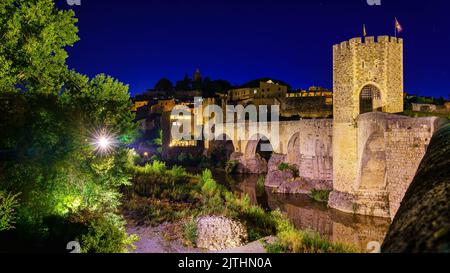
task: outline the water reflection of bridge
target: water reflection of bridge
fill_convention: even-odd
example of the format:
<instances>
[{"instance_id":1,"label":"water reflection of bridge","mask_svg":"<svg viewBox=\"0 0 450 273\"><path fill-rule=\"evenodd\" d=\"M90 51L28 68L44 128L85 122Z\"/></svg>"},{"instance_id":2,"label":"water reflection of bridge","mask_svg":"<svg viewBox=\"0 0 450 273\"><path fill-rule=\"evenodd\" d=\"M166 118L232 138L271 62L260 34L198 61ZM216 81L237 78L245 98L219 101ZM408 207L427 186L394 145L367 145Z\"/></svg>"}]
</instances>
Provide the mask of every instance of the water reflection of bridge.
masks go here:
<instances>
[{"instance_id":1,"label":"water reflection of bridge","mask_svg":"<svg viewBox=\"0 0 450 273\"><path fill-rule=\"evenodd\" d=\"M249 176L245 177L237 178L238 182L235 190L248 194L253 203L268 207L272 210L278 209L286 213L297 228L304 230L312 230L317 232L323 237L333 242L338 242L352 244L358 247L362 250L366 250L368 243L373 241L382 243L390 225L389 219L347 214L327 207L327 204L322 204L314 201L307 196L303 195L279 195L268 192L262 197L257 195L256 190L256 182L259 176Z\"/></svg>"}]
</instances>

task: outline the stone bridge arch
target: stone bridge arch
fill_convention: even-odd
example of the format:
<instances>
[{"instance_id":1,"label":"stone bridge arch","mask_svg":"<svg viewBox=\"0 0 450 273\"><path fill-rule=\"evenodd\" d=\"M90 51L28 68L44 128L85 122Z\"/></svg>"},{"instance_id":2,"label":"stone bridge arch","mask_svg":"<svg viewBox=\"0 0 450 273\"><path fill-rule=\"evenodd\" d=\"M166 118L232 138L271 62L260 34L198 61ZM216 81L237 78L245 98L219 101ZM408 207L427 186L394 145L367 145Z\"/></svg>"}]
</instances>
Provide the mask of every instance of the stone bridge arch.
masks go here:
<instances>
[{"instance_id":1,"label":"stone bridge arch","mask_svg":"<svg viewBox=\"0 0 450 273\"><path fill-rule=\"evenodd\" d=\"M251 158L255 157L258 154L267 161L271 158L267 158L264 154L270 154L270 155L274 152L273 147L271 143L271 141L266 135L262 134L257 134L249 138L251 139L247 141L245 151L245 157L247 158Z\"/></svg>"},{"instance_id":2,"label":"stone bridge arch","mask_svg":"<svg viewBox=\"0 0 450 273\"><path fill-rule=\"evenodd\" d=\"M207 152L208 156L212 158L212 160L220 162L221 161L228 161L231 157L231 155L237 151L238 151L239 147L239 143L235 143L237 142L227 134L223 132L223 134L216 136L214 140L208 142Z\"/></svg>"}]
</instances>

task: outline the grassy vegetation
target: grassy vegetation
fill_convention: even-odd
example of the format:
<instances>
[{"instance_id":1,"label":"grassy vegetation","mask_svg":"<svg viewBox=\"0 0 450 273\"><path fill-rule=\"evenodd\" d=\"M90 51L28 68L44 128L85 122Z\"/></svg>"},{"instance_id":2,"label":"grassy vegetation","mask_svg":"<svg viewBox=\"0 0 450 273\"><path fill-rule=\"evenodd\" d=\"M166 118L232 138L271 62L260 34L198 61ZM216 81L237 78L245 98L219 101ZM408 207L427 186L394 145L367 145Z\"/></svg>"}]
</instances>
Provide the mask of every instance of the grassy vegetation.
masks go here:
<instances>
[{"instance_id":1,"label":"grassy vegetation","mask_svg":"<svg viewBox=\"0 0 450 273\"><path fill-rule=\"evenodd\" d=\"M197 233L195 219L201 216L209 215L224 216L241 222L247 229L249 241L255 241L275 234L279 239L276 244L267 246L270 251L283 252L353 252L353 248L333 244L321 239L318 235L297 230L280 212L269 213L260 207L251 204L248 195L237 195L227 190L215 181L210 170L206 169L200 176L189 175L183 168L177 167L168 170L163 162L154 162L143 167L135 166L131 167L133 175L133 184L127 191L125 195L128 200L124 203L125 214L137 220L142 224L150 224L154 226L167 222L174 223L178 222L183 223L183 236L187 245L195 245Z\"/></svg>"},{"instance_id":2,"label":"grassy vegetation","mask_svg":"<svg viewBox=\"0 0 450 273\"><path fill-rule=\"evenodd\" d=\"M331 191L327 190L319 190L313 189L310 194L309 196L313 199L318 202L328 203L329 199L329 194L330 196Z\"/></svg>"},{"instance_id":3,"label":"grassy vegetation","mask_svg":"<svg viewBox=\"0 0 450 273\"><path fill-rule=\"evenodd\" d=\"M191 219L185 223L184 226L184 236L190 246L195 246L198 234L196 233L198 232L197 228L197 224L195 220L193 219Z\"/></svg>"},{"instance_id":4,"label":"grassy vegetation","mask_svg":"<svg viewBox=\"0 0 450 273\"><path fill-rule=\"evenodd\" d=\"M278 167L279 170L282 171L287 171L285 170L291 171L294 176L295 177L299 177L299 170L297 166L291 165L287 163L281 163Z\"/></svg>"},{"instance_id":5,"label":"grassy vegetation","mask_svg":"<svg viewBox=\"0 0 450 273\"><path fill-rule=\"evenodd\" d=\"M18 198L20 194L13 195L13 194L0 191L0 231L3 231L13 229L16 221L16 212L15 212L19 206Z\"/></svg>"},{"instance_id":6,"label":"grassy vegetation","mask_svg":"<svg viewBox=\"0 0 450 273\"><path fill-rule=\"evenodd\" d=\"M265 176L260 176L257 181L256 186L256 195L259 197L264 195L265 191Z\"/></svg>"},{"instance_id":7,"label":"grassy vegetation","mask_svg":"<svg viewBox=\"0 0 450 273\"><path fill-rule=\"evenodd\" d=\"M277 241L266 246L266 250L270 253L354 253L358 251L355 247L342 244L336 244L324 239L317 233L310 231L302 231L297 229L279 212L272 212L272 216L275 220L277 224L276 231L277 229Z\"/></svg>"}]
</instances>

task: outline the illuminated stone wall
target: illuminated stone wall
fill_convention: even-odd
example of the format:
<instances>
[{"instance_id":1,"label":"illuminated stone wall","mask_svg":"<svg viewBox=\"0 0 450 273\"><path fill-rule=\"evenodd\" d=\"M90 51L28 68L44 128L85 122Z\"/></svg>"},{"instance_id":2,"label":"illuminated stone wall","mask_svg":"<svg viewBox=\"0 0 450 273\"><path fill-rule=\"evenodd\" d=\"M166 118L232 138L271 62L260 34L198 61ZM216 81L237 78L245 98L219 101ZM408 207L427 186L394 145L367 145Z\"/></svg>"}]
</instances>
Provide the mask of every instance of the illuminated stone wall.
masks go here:
<instances>
[{"instance_id":1,"label":"illuminated stone wall","mask_svg":"<svg viewBox=\"0 0 450 273\"><path fill-rule=\"evenodd\" d=\"M364 42L359 38L355 38L337 45L333 46L333 73L334 107L333 149L334 159L334 191L331 196L330 206L346 211L358 211L358 205L353 199L359 188L361 168L361 143L365 144L367 140L359 136L358 123L358 118L360 114L360 94L364 87L371 86L378 90L381 97L381 111L388 113L396 113L403 112L403 40L386 36L381 36L376 38L367 36Z\"/></svg>"}]
</instances>

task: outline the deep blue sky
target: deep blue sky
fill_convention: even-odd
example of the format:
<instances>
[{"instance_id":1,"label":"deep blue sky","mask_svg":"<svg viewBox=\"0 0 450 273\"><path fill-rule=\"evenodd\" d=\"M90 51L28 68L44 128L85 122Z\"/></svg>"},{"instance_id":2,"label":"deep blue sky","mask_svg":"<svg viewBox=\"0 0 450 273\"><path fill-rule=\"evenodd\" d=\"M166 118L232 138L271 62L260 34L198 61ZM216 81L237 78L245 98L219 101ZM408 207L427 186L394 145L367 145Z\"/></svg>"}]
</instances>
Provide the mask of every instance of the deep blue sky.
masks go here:
<instances>
[{"instance_id":1,"label":"deep blue sky","mask_svg":"<svg viewBox=\"0 0 450 273\"><path fill-rule=\"evenodd\" d=\"M140 93L153 86L161 77L167 77L174 81L183 78L186 73L192 74L196 68L200 68L204 76L208 75L215 79L226 79L237 85L259 77L272 77L286 81L296 88L305 88L315 84L332 88L332 45L362 34L362 25L366 23L368 35L394 35L394 17L398 18L405 30L401 35L405 40L405 91L423 95L448 96L450 92L450 1L440 0L382 0L382 6L369 6L365 0L144 0L81 0L81 6L73 8L79 18L80 40L74 47L69 49L69 66L90 76L100 73L107 73L130 85L131 94ZM63 0L58 0L58 6L68 7Z\"/></svg>"}]
</instances>

